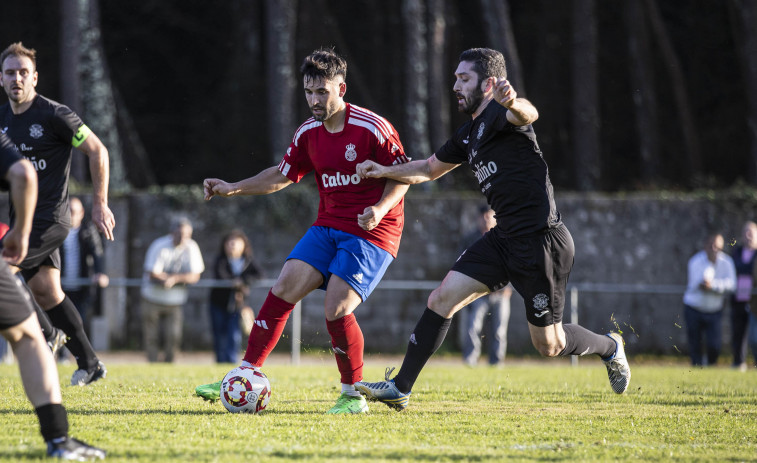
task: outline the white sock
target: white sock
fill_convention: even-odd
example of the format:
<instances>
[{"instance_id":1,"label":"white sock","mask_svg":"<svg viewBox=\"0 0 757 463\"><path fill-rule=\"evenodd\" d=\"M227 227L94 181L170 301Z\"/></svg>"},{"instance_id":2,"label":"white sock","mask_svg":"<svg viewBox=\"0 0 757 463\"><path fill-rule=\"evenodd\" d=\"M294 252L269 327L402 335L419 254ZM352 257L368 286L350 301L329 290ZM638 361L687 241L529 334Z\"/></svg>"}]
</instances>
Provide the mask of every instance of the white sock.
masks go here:
<instances>
[{"instance_id":1,"label":"white sock","mask_svg":"<svg viewBox=\"0 0 757 463\"><path fill-rule=\"evenodd\" d=\"M342 394L346 394L350 396L357 397L361 396L360 395L360 394L355 388L353 384L344 384L343 382L342 387Z\"/></svg>"},{"instance_id":2,"label":"white sock","mask_svg":"<svg viewBox=\"0 0 757 463\"><path fill-rule=\"evenodd\" d=\"M252 364L247 361L243 360L241 363L241 366L255 369L256 371L260 371L260 367L253 366Z\"/></svg>"}]
</instances>

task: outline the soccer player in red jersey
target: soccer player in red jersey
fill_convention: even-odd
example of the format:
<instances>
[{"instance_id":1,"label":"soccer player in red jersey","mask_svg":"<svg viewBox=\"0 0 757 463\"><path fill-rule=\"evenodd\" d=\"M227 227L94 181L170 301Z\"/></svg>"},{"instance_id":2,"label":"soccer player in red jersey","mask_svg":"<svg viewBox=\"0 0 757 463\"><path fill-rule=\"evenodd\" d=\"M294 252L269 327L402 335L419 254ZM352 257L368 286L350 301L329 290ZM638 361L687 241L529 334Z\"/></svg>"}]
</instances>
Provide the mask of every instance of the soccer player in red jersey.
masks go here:
<instances>
[{"instance_id":1,"label":"soccer player in red jersey","mask_svg":"<svg viewBox=\"0 0 757 463\"><path fill-rule=\"evenodd\" d=\"M278 340L294 305L315 289L325 289L325 318L342 383L342 394L328 413L365 413L368 409L365 399L354 389L354 383L362 379L363 355L363 336L353 312L372 292L397 254L404 222L403 201L408 185L391 180L362 178L356 174L356 165L368 159L384 166L408 162L396 130L387 120L367 110L345 102L347 63L332 50L320 49L306 57L301 67L305 94L312 116L298 128L282 161L252 177L233 183L211 178L204 180L205 200L214 196L261 195L273 193L301 180L308 172L314 172L320 196L318 215L315 222L289 255L277 280L257 315L242 365L261 367ZM207 399L218 399L220 388L219 382L197 387L196 394Z\"/></svg>"}]
</instances>

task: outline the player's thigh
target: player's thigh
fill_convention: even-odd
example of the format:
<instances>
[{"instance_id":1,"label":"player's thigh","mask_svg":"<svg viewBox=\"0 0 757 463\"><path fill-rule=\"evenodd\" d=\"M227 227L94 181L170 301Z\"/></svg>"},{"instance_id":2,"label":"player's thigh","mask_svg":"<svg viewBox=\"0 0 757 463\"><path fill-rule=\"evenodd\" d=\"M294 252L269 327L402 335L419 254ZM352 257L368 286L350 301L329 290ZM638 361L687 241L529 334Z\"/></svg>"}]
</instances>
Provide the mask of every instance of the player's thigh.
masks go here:
<instances>
[{"instance_id":1,"label":"player's thigh","mask_svg":"<svg viewBox=\"0 0 757 463\"><path fill-rule=\"evenodd\" d=\"M39 268L35 276L28 281L28 285L38 303L43 309L47 310L61 303L66 296L62 289L60 279L60 269L44 265Z\"/></svg>"},{"instance_id":2,"label":"player's thigh","mask_svg":"<svg viewBox=\"0 0 757 463\"><path fill-rule=\"evenodd\" d=\"M481 282L462 273L452 270L445 277L440 286L433 291L429 297L428 302L428 307L438 314L446 318L451 318L458 311L465 306L490 292L488 286Z\"/></svg>"},{"instance_id":3,"label":"player's thigh","mask_svg":"<svg viewBox=\"0 0 757 463\"><path fill-rule=\"evenodd\" d=\"M272 289L273 294L282 299L291 303L295 303L304 298L307 294L320 287L323 283L323 274L317 269L308 263L298 259L293 258L286 261L279 276Z\"/></svg>"}]
</instances>

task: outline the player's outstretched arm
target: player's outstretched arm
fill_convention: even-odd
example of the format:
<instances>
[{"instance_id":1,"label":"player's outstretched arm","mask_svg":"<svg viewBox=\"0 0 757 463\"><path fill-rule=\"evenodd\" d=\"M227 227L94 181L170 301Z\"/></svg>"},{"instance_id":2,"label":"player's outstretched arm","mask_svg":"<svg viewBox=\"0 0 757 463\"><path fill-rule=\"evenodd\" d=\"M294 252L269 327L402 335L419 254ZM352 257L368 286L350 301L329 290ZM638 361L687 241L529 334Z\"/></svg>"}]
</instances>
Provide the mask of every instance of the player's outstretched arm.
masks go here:
<instances>
[{"instance_id":1,"label":"player's outstretched arm","mask_svg":"<svg viewBox=\"0 0 757 463\"><path fill-rule=\"evenodd\" d=\"M385 166L369 160L361 163L356 166L356 172L363 178L389 178L403 183L412 184L416 184L434 180L442 176L452 170L460 164L446 163L438 160L434 154L426 160L417 160L402 164L389 166Z\"/></svg>"},{"instance_id":2,"label":"player's outstretched arm","mask_svg":"<svg viewBox=\"0 0 757 463\"><path fill-rule=\"evenodd\" d=\"M524 98L518 98L516 92L507 79L499 79L494 88L494 100L503 106L508 109L507 116L508 121L513 124L519 126L527 125L536 121L539 116L538 112L534 105Z\"/></svg>"},{"instance_id":3,"label":"player's outstretched arm","mask_svg":"<svg viewBox=\"0 0 757 463\"><path fill-rule=\"evenodd\" d=\"M93 188L92 221L107 240L114 240L113 228L115 227L115 220L114 215L109 208L108 203L109 169L109 156L106 147L94 133L90 133L87 137L78 147L84 154L88 156Z\"/></svg>"},{"instance_id":4,"label":"player's outstretched arm","mask_svg":"<svg viewBox=\"0 0 757 463\"><path fill-rule=\"evenodd\" d=\"M360 227L367 231L369 231L376 227L387 213L398 204L409 189L409 184L398 182L389 178L386 183L382 197L376 204L365 208L362 214L358 214L358 223Z\"/></svg>"},{"instance_id":5,"label":"player's outstretched arm","mask_svg":"<svg viewBox=\"0 0 757 463\"><path fill-rule=\"evenodd\" d=\"M214 196L226 197L240 195L264 195L273 193L284 188L293 182L279 171L277 166L272 166L262 171L258 174L252 177L237 182L231 183L215 178L208 178L204 180L203 184L205 200L209 200Z\"/></svg>"},{"instance_id":6,"label":"player's outstretched arm","mask_svg":"<svg viewBox=\"0 0 757 463\"><path fill-rule=\"evenodd\" d=\"M6 234L3 243L2 256L9 264L18 264L22 262L28 252L28 243L37 197L37 174L31 163L24 159L13 164L9 169L6 175L6 179L10 185L11 196L16 216L13 228Z\"/></svg>"}]
</instances>

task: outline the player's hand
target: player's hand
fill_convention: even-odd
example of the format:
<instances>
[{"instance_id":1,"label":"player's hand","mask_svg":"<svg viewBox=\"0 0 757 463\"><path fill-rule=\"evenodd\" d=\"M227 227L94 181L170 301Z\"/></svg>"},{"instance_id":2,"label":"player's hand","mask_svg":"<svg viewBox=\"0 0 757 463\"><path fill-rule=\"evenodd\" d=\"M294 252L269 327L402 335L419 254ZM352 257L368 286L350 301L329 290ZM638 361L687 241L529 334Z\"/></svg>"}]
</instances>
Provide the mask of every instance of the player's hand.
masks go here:
<instances>
[{"instance_id":1,"label":"player's hand","mask_svg":"<svg viewBox=\"0 0 757 463\"><path fill-rule=\"evenodd\" d=\"M379 224L385 213L378 208L374 206L370 206L365 208L363 213L358 215L358 223L361 228L367 231L374 229Z\"/></svg>"},{"instance_id":2,"label":"player's hand","mask_svg":"<svg viewBox=\"0 0 757 463\"><path fill-rule=\"evenodd\" d=\"M115 226L115 220L114 215L107 205L102 205L95 203L92 208L92 221L107 240L113 241L114 237L113 230Z\"/></svg>"},{"instance_id":3,"label":"player's hand","mask_svg":"<svg viewBox=\"0 0 757 463\"><path fill-rule=\"evenodd\" d=\"M356 173L362 178L379 178L383 176L385 172L384 166L383 166L371 160L367 160L360 163L356 166Z\"/></svg>"},{"instance_id":4,"label":"player's hand","mask_svg":"<svg viewBox=\"0 0 757 463\"><path fill-rule=\"evenodd\" d=\"M214 196L229 196L232 189L230 185L226 182L222 180L215 178L209 178L204 180L203 184L204 192L204 200L210 200Z\"/></svg>"},{"instance_id":5,"label":"player's hand","mask_svg":"<svg viewBox=\"0 0 757 463\"><path fill-rule=\"evenodd\" d=\"M506 108L510 108L514 102L517 97L517 93L511 85L507 79L498 79L498 80L494 87L494 100Z\"/></svg>"},{"instance_id":6,"label":"player's hand","mask_svg":"<svg viewBox=\"0 0 757 463\"><path fill-rule=\"evenodd\" d=\"M11 228L4 237L3 241L2 258L8 263L14 265L20 264L26 256L28 251L28 236L22 236L15 228Z\"/></svg>"}]
</instances>

